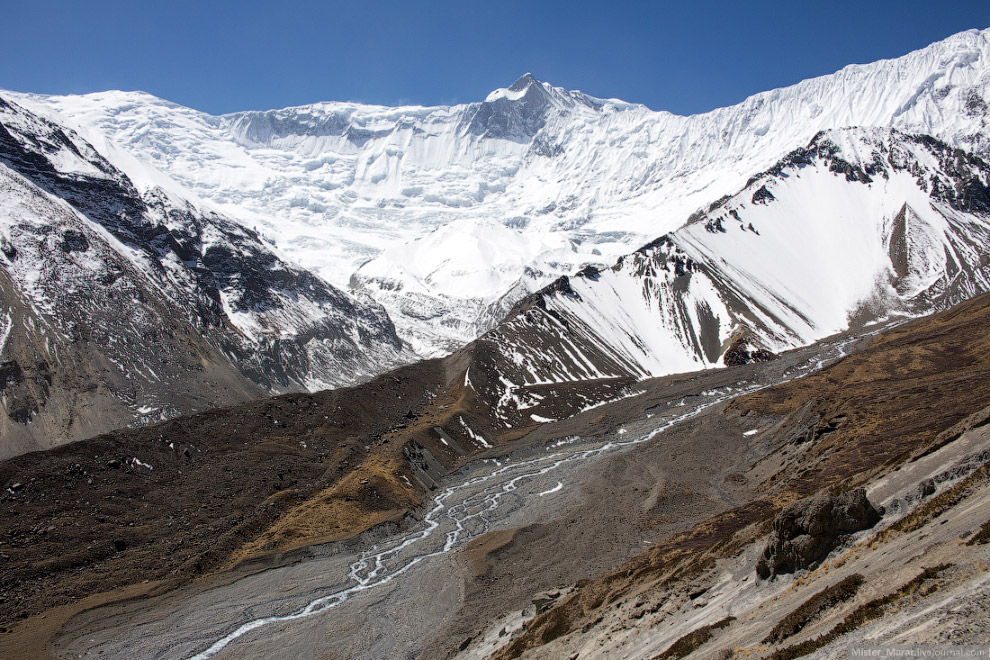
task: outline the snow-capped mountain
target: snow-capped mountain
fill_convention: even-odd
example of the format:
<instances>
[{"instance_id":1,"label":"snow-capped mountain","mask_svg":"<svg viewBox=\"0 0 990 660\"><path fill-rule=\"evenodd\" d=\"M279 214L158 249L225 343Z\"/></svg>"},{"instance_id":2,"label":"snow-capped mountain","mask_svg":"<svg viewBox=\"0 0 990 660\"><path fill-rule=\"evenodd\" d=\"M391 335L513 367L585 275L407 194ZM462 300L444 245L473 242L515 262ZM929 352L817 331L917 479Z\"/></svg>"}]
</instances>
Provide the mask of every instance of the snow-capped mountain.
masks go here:
<instances>
[{"instance_id":1,"label":"snow-capped mountain","mask_svg":"<svg viewBox=\"0 0 990 660\"><path fill-rule=\"evenodd\" d=\"M341 292L311 273L286 262L256 234L197 201L149 183L156 173L147 171L144 190L71 129L0 98L0 379L2 456L92 435L138 420L152 421L197 408L219 405L282 390L326 387L353 383L400 359L402 346L384 309ZM118 159L136 173L142 166L123 157Z\"/></svg>"},{"instance_id":2,"label":"snow-capped mountain","mask_svg":"<svg viewBox=\"0 0 990 660\"><path fill-rule=\"evenodd\" d=\"M665 375L719 366L727 349L738 340L752 349L778 351L808 344L833 334L897 315L919 315L942 309L990 289L990 166L980 158L935 139L888 129L848 129L823 132L747 183L742 190L695 215L686 225L649 243L607 269L587 268L573 277L564 277L520 302L509 317L478 341L485 374L487 400L499 401L504 419L526 404L517 393L533 385Z\"/></svg>"},{"instance_id":3,"label":"snow-capped mountain","mask_svg":"<svg viewBox=\"0 0 990 660\"><path fill-rule=\"evenodd\" d=\"M124 423L285 389L313 389L350 383L414 357L447 352L498 325L482 342L479 384L504 404L515 385L673 373L719 364L731 344L735 355L800 345L888 314L928 312L987 288L986 211L990 30L965 32L898 59L862 65L749 98L739 105L687 118L555 87L527 75L478 103L445 107L384 107L338 102L214 117L140 93L118 92L62 97L10 94L0 111L2 192L4 407L24 447L42 438L69 439ZM79 400L79 379L98 383L92 403ZM53 365L71 364L72 384L54 375Z\"/></svg>"},{"instance_id":4,"label":"snow-capped mountain","mask_svg":"<svg viewBox=\"0 0 990 660\"><path fill-rule=\"evenodd\" d=\"M56 110L99 147L109 139L138 160L159 169L246 226L272 237L290 258L340 287L348 284L371 294L387 307L401 335L423 356L445 352L486 330L508 305L557 277L590 264L605 265L653 237L679 227L692 212L731 192L820 131L851 126L889 127L916 134L928 134L982 156L990 154L987 103L990 93L990 30L964 32L897 59L847 67L836 73L754 96L737 105L688 118L554 87L527 75L479 103L438 107L385 107L346 103L323 103L280 110L211 116L140 93L116 92L64 97L18 96L22 103ZM470 258L476 286L465 287L460 263Z\"/></svg>"}]
</instances>

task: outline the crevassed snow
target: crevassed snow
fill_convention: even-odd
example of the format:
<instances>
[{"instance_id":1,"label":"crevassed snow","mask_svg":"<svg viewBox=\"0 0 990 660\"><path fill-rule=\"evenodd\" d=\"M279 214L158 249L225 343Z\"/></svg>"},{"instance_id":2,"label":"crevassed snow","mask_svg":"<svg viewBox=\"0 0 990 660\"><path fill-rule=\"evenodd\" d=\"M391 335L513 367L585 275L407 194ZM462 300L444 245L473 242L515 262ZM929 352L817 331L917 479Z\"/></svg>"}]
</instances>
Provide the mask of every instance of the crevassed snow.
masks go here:
<instances>
[{"instance_id":1,"label":"crevassed snow","mask_svg":"<svg viewBox=\"0 0 990 660\"><path fill-rule=\"evenodd\" d=\"M821 130L849 126L887 126L931 135L984 155L990 153L983 112L989 96L990 30L969 30L897 59L847 67L836 73L755 95L737 105L687 117L564 90L525 76L510 87L494 91L485 102L454 106L389 108L348 103L322 103L280 110L211 116L139 92L110 92L68 97L13 96L58 111L73 123L97 133L249 227L257 227L294 260L340 286L354 284L381 300L396 321L400 334L423 354L442 352L488 328L511 301L587 263L606 264L648 240L680 225L697 208L742 187L747 178ZM476 127L486 113L500 113L534 130L501 134Z\"/></svg>"}]
</instances>

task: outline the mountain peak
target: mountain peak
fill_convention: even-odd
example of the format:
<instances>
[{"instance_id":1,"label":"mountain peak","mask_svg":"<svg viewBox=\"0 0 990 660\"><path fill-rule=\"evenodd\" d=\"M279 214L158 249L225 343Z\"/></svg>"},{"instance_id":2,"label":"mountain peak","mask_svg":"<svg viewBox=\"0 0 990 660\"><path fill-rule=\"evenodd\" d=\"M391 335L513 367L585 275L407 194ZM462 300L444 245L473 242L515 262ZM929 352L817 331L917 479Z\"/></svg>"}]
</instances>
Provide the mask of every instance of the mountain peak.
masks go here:
<instances>
[{"instance_id":1,"label":"mountain peak","mask_svg":"<svg viewBox=\"0 0 990 660\"><path fill-rule=\"evenodd\" d=\"M508 91L517 92L523 91L533 84L540 84L540 82L534 77L532 73L528 72L517 79L513 84L508 87Z\"/></svg>"},{"instance_id":2,"label":"mountain peak","mask_svg":"<svg viewBox=\"0 0 990 660\"><path fill-rule=\"evenodd\" d=\"M543 83L536 79L532 74L527 72L506 88L499 88L490 93L486 99L486 102L492 102L504 98L511 101L516 101L525 97L529 97L531 93L536 93L543 97L548 95Z\"/></svg>"}]
</instances>

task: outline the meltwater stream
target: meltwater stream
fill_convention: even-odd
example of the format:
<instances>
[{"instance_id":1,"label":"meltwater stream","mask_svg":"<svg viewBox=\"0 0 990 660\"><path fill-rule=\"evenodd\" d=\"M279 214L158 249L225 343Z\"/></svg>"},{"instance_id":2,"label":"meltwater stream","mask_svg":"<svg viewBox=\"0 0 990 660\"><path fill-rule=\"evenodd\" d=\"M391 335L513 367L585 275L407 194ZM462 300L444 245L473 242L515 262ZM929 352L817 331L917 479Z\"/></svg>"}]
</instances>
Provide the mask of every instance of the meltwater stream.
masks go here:
<instances>
[{"instance_id":1,"label":"meltwater stream","mask_svg":"<svg viewBox=\"0 0 990 660\"><path fill-rule=\"evenodd\" d=\"M241 637L263 626L311 617L336 607L358 594L389 583L429 558L444 554L489 531L493 512L499 509L503 515L524 505L522 498L511 496L521 484L552 471L563 465L596 457L648 441L675 425L729 399L770 386L763 383L719 388L702 393L708 399L684 412L669 417L645 434L623 439L622 432L614 439L590 448L572 446L579 438L559 441L547 449L550 453L503 465L490 459L486 463L496 465L495 469L444 489L432 499L432 507L422 520L422 528L381 543L363 552L349 568L347 583L331 594L317 598L290 614L256 618L240 625L189 660L207 660ZM790 370L776 385L813 372L830 362L846 355L846 348L855 338L827 347L828 357L817 356ZM540 496L561 490L567 485L559 480L552 489L534 494Z\"/></svg>"}]
</instances>

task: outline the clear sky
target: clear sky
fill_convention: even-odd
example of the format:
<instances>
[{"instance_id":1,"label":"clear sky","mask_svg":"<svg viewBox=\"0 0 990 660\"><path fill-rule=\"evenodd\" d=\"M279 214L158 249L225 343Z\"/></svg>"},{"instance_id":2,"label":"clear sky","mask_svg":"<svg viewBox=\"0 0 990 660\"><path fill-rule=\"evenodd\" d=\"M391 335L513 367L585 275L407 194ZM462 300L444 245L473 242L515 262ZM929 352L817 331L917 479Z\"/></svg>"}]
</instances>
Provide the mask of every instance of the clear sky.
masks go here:
<instances>
[{"instance_id":1,"label":"clear sky","mask_svg":"<svg viewBox=\"0 0 990 660\"><path fill-rule=\"evenodd\" d=\"M4 0L0 6L0 89L61 94L117 89L140 90L211 113L274 108L326 100L347 100L385 104L446 104L482 100L493 88L506 86L529 70L539 79L601 97L614 97L685 115L739 102L750 94L832 72L845 65L898 56L965 29L990 27L990 0L891 1L691 2L512 0L367 0L348 2L225 0Z\"/></svg>"}]
</instances>

